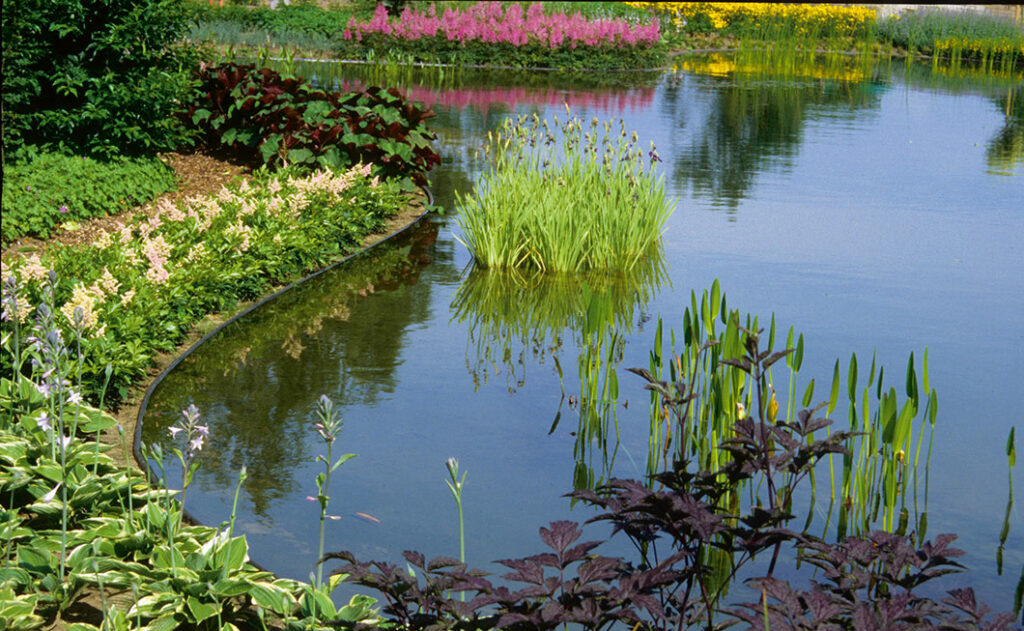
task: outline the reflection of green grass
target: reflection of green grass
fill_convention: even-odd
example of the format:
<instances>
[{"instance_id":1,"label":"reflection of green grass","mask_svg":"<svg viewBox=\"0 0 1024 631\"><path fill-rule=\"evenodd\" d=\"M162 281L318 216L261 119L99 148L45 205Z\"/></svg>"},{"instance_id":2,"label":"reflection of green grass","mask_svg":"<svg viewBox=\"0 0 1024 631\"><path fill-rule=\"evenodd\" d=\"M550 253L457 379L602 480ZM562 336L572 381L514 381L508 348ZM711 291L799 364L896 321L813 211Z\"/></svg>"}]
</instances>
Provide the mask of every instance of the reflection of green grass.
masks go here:
<instances>
[{"instance_id":1,"label":"reflection of green grass","mask_svg":"<svg viewBox=\"0 0 1024 631\"><path fill-rule=\"evenodd\" d=\"M579 394L570 394L569 406L578 410L573 488L592 488L599 480L592 465L596 456L602 460L602 474L610 471L617 445L613 431L617 432L615 405L618 398L618 379L615 368L622 359L625 337L633 328L638 308L642 311L655 292L667 279L660 249L628 273L548 274L529 269L523 273L508 270L475 268L466 276L452 303L453 319L469 324L470 352L467 362L476 384L487 379L490 370L505 371L509 389L524 385L528 353L541 362L550 354L560 379L564 376L558 356L568 335L578 349ZM565 397L565 390L552 426L552 432L560 421Z\"/></svg>"},{"instance_id":2,"label":"reflection of green grass","mask_svg":"<svg viewBox=\"0 0 1024 631\"><path fill-rule=\"evenodd\" d=\"M499 360L511 374L523 361L528 348L538 357L561 349L564 336L569 335L578 341L582 340L587 323L588 306L583 288L602 298L605 310L601 311L605 326L623 331L632 329L637 307L642 308L667 279L662 253L659 248L633 269L623 273L544 274L537 270L513 270L473 268L460 286L451 304L454 320L469 323L470 342L475 346L474 375L485 374L487 363L497 368ZM592 327L597 325L591 315Z\"/></svg>"}]
</instances>

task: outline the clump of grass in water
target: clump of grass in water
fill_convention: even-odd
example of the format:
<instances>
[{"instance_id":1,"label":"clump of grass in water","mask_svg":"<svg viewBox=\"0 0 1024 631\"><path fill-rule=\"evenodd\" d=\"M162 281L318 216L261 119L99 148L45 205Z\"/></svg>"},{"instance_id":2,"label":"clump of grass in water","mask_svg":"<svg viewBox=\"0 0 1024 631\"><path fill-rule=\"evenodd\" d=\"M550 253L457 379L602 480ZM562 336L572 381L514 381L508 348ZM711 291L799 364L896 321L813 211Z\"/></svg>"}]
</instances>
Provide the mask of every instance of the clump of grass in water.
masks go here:
<instances>
[{"instance_id":1,"label":"clump of grass in water","mask_svg":"<svg viewBox=\"0 0 1024 631\"><path fill-rule=\"evenodd\" d=\"M653 143L647 155L648 167L636 133L628 134L622 122L592 120L586 132L584 123L572 115L567 105L568 120L561 124L555 116L554 129L536 116L507 120L497 132L490 135L484 150L494 169L484 175L475 194L457 195L458 223L464 236L458 237L483 267L536 268L543 271L578 272L590 270L630 270L655 247L674 205L664 191L663 180L656 175L655 162L660 161Z\"/></svg>"}]
</instances>

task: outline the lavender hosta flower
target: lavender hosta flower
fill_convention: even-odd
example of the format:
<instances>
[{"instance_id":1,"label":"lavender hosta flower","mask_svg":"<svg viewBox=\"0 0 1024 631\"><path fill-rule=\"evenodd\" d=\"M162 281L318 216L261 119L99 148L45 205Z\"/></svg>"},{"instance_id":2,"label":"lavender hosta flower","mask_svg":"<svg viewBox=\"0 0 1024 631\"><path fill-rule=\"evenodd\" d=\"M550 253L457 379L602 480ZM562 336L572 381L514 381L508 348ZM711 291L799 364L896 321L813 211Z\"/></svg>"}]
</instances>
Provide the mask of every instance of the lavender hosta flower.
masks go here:
<instances>
[{"instance_id":1,"label":"lavender hosta flower","mask_svg":"<svg viewBox=\"0 0 1024 631\"><path fill-rule=\"evenodd\" d=\"M68 207L65 205L61 205L59 209L59 212L63 214L67 214L69 211Z\"/></svg>"},{"instance_id":2,"label":"lavender hosta flower","mask_svg":"<svg viewBox=\"0 0 1024 631\"><path fill-rule=\"evenodd\" d=\"M52 490L51 490L42 496L39 500L43 503L48 503L52 502L55 498L58 491L61 487L63 483L59 482Z\"/></svg>"},{"instance_id":3,"label":"lavender hosta flower","mask_svg":"<svg viewBox=\"0 0 1024 631\"><path fill-rule=\"evenodd\" d=\"M36 419L37 426L45 432L49 432L52 428L49 415L45 411Z\"/></svg>"}]
</instances>

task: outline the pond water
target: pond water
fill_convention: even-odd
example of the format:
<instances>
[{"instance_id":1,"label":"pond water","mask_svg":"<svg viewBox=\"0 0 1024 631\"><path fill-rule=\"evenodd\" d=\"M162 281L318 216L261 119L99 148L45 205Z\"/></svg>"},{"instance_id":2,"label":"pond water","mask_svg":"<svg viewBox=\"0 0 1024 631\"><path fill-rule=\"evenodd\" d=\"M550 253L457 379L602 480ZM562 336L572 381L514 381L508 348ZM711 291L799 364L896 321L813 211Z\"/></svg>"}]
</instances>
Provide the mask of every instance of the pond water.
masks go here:
<instances>
[{"instance_id":1,"label":"pond water","mask_svg":"<svg viewBox=\"0 0 1024 631\"><path fill-rule=\"evenodd\" d=\"M718 278L730 306L805 334L801 388L813 376L825 398L834 362L857 354L865 371L873 353L898 387L910 353L929 353L931 383L939 399L928 491L915 511L928 513L927 536L956 531L969 574L937 584L933 592L966 582L996 609L1009 609L1024 566L1024 527L1019 502L1009 509L1010 530L998 568L999 535L1008 511L1009 482L1024 490L1020 465L1011 473L1003 448L1024 404L1020 359L1024 354L1024 97L1019 76L1004 78L892 62L872 63L842 58L776 69L732 56L680 58L669 72L595 76L534 73L403 71L387 79L434 108L443 164L430 176L436 199L450 214L431 217L400 239L364 254L233 323L184 361L155 390L144 420L143 441L169 443L166 428L192 402L212 431L186 507L201 521L215 526L228 518L239 468L248 466L235 528L247 536L254 560L284 577L307 578L315 560L319 510L311 497L323 447L314 430L316 400L325 393L339 404L345 424L334 452L358 454L337 471L332 482L326 550L352 550L359 558L399 562L404 549L419 549L429 556L459 553L455 504L446 485L445 459L453 455L467 474L464 496L467 562L494 571L491 560L540 552L537 528L555 519L585 520L592 514L563 497L581 477L641 477L647 470L649 395L627 367L646 367L658 317L679 333L684 309ZM605 445L584 439L572 400L580 393L581 284L573 279L516 282L505 275L474 270L467 250L455 238L454 193L471 191L484 166L473 150L508 114L564 115L566 104L580 117L624 118L626 128L657 144L666 185L678 202L663 236L664 257L630 278L588 281L613 295L619 400ZM308 65L295 71L339 87L382 80L366 69ZM624 543L601 549L607 553L629 554ZM822 532L824 515L817 514L811 531ZM842 427L846 413L842 403L834 416ZM590 539L608 534L595 525Z\"/></svg>"}]
</instances>

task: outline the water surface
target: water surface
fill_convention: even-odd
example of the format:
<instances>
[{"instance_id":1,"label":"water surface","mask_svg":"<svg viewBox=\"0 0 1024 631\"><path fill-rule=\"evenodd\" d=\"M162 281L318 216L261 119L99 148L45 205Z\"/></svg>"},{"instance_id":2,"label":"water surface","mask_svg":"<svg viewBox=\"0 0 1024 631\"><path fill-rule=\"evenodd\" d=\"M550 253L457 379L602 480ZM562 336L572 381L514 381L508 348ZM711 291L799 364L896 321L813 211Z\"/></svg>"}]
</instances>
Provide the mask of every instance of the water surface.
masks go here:
<instances>
[{"instance_id":1,"label":"water surface","mask_svg":"<svg viewBox=\"0 0 1024 631\"><path fill-rule=\"evenodd\" d=\"M144 441L167 441L166 427L192 402L212 429L187 509L214 526L228 518L237 472L248 467L236 528L247 535L254 559L284 577L307 578L315 560L318 507L310 501L322 446L312 427L317 398L325 393L339 403L345 423L336 451L357 453L332 480L327 550L350 549L360 558L399 561L403 549L418 549L429 555L458 554L455 505L445 484L445 458L455 456L465 472L466 557L472 566L541 550L536 527L561 518L584 520L591 514L562 497L587 469L592 476L641 476L647 468L648 394L625 367L646 365L657 317L680 332L684 307L718 278L731 306L805 333L806 349L801 380L829 381L834 361L856 352L865 367L874 352L896 386L909 354L929 349L931 379L940 403L930 477L928 535L956 531L970 572L965 578L990 605L1008 610L1024 563L1024 522L1015 506L1000 576L995 557L1007 504L1008 469L1003 447L1024 403L1019 357L1024 356L1024 194L1024 109L1019 80L934 71L929 67L835 59L782 72L727 57L687 59L666 73L603 77L457 72L406 76L403 88L432 107L444 164L431 175L437 202L453 212L454 194L470 192L483 167L473 148L509 114L565 115L565 103L580 117L622 117L642 140L656 142L668 188L678 201L663 238L664 259L638 278L588 281L615 296L615 339L605 343L619 374L618 433L581 442L578 409L571 405L581 386L576 365L587 342L578 280L509 282L508 276L474 269L450 215L433 217L407 238L367 253L231 325L179 366L156 390L145 419ZM329 85L367 81L364 69L297 68ZM605 552L628 554L625 544ZM1014 485L1024 489L1018 465Z\"/></svg>"}]
</instances>

